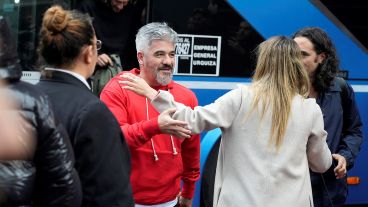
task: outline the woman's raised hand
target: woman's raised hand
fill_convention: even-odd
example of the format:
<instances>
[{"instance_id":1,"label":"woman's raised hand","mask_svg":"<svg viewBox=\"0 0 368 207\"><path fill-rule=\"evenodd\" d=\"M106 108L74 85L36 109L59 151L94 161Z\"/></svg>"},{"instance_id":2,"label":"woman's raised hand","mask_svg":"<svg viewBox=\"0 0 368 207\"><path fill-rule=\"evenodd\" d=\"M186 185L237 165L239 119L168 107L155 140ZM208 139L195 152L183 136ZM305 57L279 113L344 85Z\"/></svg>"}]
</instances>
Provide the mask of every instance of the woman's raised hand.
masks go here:
<instances>
[{"instance_id":1,"label":"woman's raised hand","mask_svg":"<svg viewBox=\"0 0 368 207\"><path fill-rule=\"evenodd\" d=\"M138 94L146 97L151 100L159 93L154 89L149 86L145 80L133 74L129 73L125 73L119 76L123 78L126 79L118 82L123 86L121 86L122 88L130 90Z\"/></svg>"}]
</instances>

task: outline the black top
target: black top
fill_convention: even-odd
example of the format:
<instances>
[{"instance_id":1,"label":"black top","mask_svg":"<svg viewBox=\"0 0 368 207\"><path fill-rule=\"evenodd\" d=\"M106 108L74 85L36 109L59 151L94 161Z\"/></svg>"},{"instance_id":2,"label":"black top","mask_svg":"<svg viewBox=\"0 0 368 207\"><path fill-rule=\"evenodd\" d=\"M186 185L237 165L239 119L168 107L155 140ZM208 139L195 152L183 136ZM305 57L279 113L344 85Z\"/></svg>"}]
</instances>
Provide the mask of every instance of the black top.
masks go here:
<instances>
[{"instance_id":1,"label":"black top","mask_svg":"<svg viewBox=\"0 0 368 207\"><path fill-rule=\"evenodd\" d=\"M102 41L102 47L98 54L106 53L107 54L119 54L123 68L129 68L127 69L138 67L135 45L135 36L140 26L140 15L135 6L129 3L119 12L114 12L111 7L101 1L84 0L76 7L81 11L87 13L93 18L93 24L97 38Z\"/></svg>"},{"instance_id":2,"label":"black top","mask_svg":"<svg viewBox=\"0 0 368 207\"><path fill-rule=\"evenodd\" d=\"M48 71L47 77L43 76L37 86L40 89L49 95L50 99L53 104L55 113L65 127L69 135L74 150L76 162L76 168L79 174L82 185L83 195L83 206L105 207L106 206L118 206L125 207L134 205L130 181L130 154L121 130L116 120L112 114L108 109L80 80L69 74L57 71Z\"/></svg>"}]
</instances>

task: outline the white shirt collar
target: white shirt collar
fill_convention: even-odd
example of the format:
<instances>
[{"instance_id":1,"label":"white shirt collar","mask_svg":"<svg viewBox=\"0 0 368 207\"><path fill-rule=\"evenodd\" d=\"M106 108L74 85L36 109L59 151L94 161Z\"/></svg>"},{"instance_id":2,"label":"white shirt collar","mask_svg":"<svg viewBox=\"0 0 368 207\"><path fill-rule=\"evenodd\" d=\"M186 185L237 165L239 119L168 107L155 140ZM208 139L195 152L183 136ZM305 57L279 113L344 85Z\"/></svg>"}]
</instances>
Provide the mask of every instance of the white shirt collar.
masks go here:
<instances>
[{"instance_id":1,"label":"white shirt collar","mask_svg":"<svg viewBox=\"0 0 368 207\"><path fill-rule=\"evenodd\" d=\"M46 67L45 70L57 71L67 73L75 77L81 81L81 82L87 86L89 90L91 90L90 86L84 77L79 74L68 70L62 69L52 68Z\"/></svg>"}]
</instances>

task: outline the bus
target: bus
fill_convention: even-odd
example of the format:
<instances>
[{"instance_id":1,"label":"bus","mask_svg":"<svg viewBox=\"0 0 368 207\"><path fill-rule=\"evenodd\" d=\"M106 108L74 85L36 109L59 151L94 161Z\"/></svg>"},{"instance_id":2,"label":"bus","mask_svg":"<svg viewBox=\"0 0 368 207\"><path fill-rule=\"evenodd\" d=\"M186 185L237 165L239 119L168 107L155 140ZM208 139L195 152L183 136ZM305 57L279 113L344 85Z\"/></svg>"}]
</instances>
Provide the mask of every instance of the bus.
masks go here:
<instances>
[{"instance_id":1,"label":"bus","mask_svg":"<svg viewBox=\"0 0 368 207\"><path fill-rule=\"evenodd\" d=\"M263 40L275 35L284 35L289 36L295 31L306 26L317 26L325 30L334 41L341 61L340 73L353 87L363 123L363 131L364 135L368 134L368 108L364 105L368 103L368 27L365 16L367 17L368 2L363 1L303 0L259 0L255 1L245 0L187 0L183 1L161 0L130 0L137 8L141 15L141 24L156 21L165 21L177 31L179 35L176 47L176 63L174 80L190 88L196 93L200 105L205 105L210 103L239 84L250 84L255 63L254 50ZM0 16L8 21L16 38L21 65L24 69L22 79L36 84L40 77L37 50L39 29L43 12L52 5L57 4L69 9L74 9L81 0L0 0ZM368 155L368 139L364 140L354 168L348 172L349 180L349 194L346 204L352 206L368 206L368 165L365 159ZM213 156L213 150L221 136L219 128L201 135L201 173L205 170L206 161ZM200 206L200 197L201 179L197 184L193 206Z\"/></svg>"}]
</instances>

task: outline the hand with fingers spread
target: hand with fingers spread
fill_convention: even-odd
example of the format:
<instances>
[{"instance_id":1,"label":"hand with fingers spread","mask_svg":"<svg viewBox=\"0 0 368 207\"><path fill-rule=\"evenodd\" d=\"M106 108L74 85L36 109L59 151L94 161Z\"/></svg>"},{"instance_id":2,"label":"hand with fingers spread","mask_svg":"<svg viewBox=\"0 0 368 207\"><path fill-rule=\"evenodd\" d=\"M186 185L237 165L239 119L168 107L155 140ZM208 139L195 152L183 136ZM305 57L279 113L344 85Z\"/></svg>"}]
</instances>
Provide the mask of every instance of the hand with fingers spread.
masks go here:
<instances>
[{"instance_id":1,"label":"hand with fingers spread","mask_svg":"<svg viewBox=\"0 0 368 207\"><path fill-rule=\"evenodd\" d=\"M123 84L122 87L122 88L130 90L138 94L146 97L151 100L156 96L158 92L149 86L145 80L133 74L129 73L124 73L124 74L119 77L121 77L125 79L124 81L119 81L119 83Z\"/></svg>"},{"instance_id":2,"label":"hand with fingers spread","mask_svg":"<svg viewBox=\"0 0 368 207\"><path fill-rule=\"evenodd\" d=\"M113 65L113 63L110 57L106 54L102 54L98 56L97 64L101 67L104 67L108 65Z\"/></svg>"},{"instance_id":3,"label":"hand with fingers spread","mask_svg":"<svg viewBox=\"0 0 368 207\"><path fill-rule=\"evenodd\" d=\"M170 134L176 137L183 138L190 138L191 136L191 132L188 128L186 122L181 121L172 119L171 116L176 110L174 107L163 112L159 115L158 120L159 127L161 132L165 134Z\"/></svg>"},{"instance_id":4,"label":"hand with fingers spread","mask_svg":"<svg viewBox=\"0 0 368 207\"><path fill-rule=\"evenodd\" d=\"M342 156L338 154L332 154L333 158L337 161L337 165L334 169L334 174L335 172L336 179L340 179L345 177L347 172L346 165L346 159Z\"/></svg>"}]
</instances>

